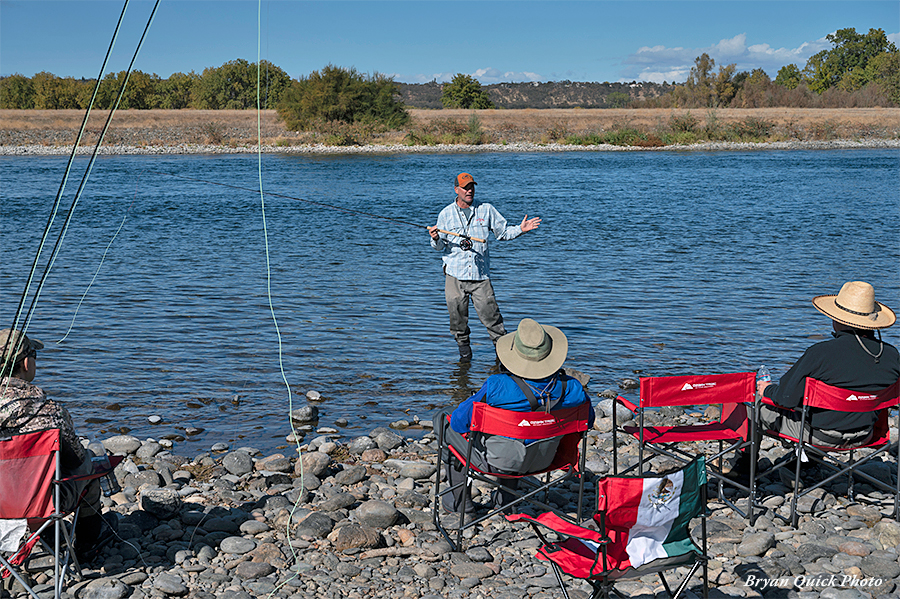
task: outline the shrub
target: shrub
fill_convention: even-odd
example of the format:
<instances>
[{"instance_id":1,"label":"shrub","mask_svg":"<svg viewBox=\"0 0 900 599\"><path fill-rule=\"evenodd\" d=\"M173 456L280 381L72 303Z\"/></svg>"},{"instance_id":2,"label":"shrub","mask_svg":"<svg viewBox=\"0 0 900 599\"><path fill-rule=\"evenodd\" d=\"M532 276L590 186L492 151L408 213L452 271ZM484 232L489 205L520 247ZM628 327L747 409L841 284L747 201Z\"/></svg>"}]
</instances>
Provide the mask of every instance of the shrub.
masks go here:
<instances>
[{"instance_id":1,"label":"shrub","mask_svg":"<svg viewBox=\"0 0 900 599\"><path fill-rule=\"evenodd\" d=\"M748 117L737 122L729 123L728 128L736 137L743 140L754 139L762 139L768 136L774 127L774 123L766 120L755 117Z\"/></svg>"},{"instance_id":2,"label":"shrub","mask_svg":"<svg viewBox=\"0 0 900 599\"><path fill-rule=\"evenodd\" d=\"M379 74L367 76L357 73L354 68L345 69L328 64L321 72L315 71L308 77L294 82L291 88L284 93L278 105L278 113L289 130L299 130L309 127L312 123L337 121L348 123L373 123L389 128L398 128L409 121L409 115L402 102L396 99L396 87L392 79Z\"/></svg>"},{"instance_id":3,"label":"shrub","mask_svg":"<svg viewBox=\"0 0 900 599\"><path fill-rule=\"evenodd\" d=\"M694 132L699 124L699 120L689 111L682 114L673 114L670 118L669 125L672 130L677 133L682 132Z\"/></svg>"}]
</instances>

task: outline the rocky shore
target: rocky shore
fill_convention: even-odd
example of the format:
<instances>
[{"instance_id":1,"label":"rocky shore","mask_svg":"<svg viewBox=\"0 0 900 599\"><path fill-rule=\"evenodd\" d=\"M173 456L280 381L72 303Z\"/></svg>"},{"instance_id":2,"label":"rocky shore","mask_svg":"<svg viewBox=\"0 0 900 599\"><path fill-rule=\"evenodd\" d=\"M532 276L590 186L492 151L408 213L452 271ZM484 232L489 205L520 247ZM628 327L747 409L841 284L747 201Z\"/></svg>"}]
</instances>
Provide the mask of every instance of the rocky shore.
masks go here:
<instances>
[{"instance_id":1,"label":"rocky shore","mask_svg":"<svg viewBox=\"0 0 900 599\"><path fill-rule=\"evenodd\" d=\"M321 144L293 145L263 145L259 151L256 145L220 145L177 143L169 145L126 145L120 144L100 146L99 155L185 155L208 154L254 154L258 152L266 154L333 154L338 155L363 154L431 153L538 152L682 151L737 151L760 150L824 150L833 149L900 148L900 139L873 139L814 141L790 141L755 143L719 142L706 142L694 144L659 147L643 147L602 144L589 146L554 143L539 143L519 142L504 144L490 144L468 145L461 144L419 145L398 144L349 146L333 146ZM68 156L71 152L71 146L58 145L24 144L20 145L0 145L0 156ZM79 147L77 155L82 156L91 155L93 147Z\"/></svg>"},{"instance_id":2,"label":"rocky shore","mask_svg":"<svg viewBox=\"0 0 900 599\"><path fill-rule=\"evenodd\" d=\"M118 515L120 537L85 568L85 581L68 585L64 596L84 599L157 598L174 597L244 599L254 597L305 598L540 599L562 596L551 569L533 556L539 542L528 526L510 524L498 515L467 531L463 551L454 553L432 522L432 489L437 476L436 441L433 431L418 439L403 436L403 429L378 428L363 436L343 437L337 429L317 427L313 406L295 410L294 419L303 445L284 454L265 455L251 447L227 447L223 442L196 456L178 456L178 445L120 435L101 441L110 452L127 456L115 473L122 491L104 499L105 507ZM717 500L710 484L709 540L711 597L780 597L802 599L888 598L900 596L900 524L890 518L894 499L857 481L855 502L846 500L846 479L802 499L800 528L793 530L780 518L789 515L789 489L779 480L763 480L761 493L767 510L754 526ZM596 478L611 470L611 401L603 398L598 405L598 420L588 439L586 506L596 505ZM657 575L616 585L627 596L653 599L666 595ZM648 417L669 424L705 421L717 416L713 408L701 413L668 408ZM573 485L549 497L560 508L573 514L577 495ZM636 442L619 436L620 467L636 461ZM892 481L895 455L867 469L880 480ZM573 599L589 597L589 585L568 578ZM768 441L763 446L763 460L776 460L786 450ZM47 573L34 574L44 596L50 596ZM686 597L701 597L700 582L693 580ZM7 586L0 596L21 596ZM475 502L485 500L476 485ZM441 514L450 523L457 515ZM734 496L740 507L748 500Z\"/></svg>"}]
</instances>

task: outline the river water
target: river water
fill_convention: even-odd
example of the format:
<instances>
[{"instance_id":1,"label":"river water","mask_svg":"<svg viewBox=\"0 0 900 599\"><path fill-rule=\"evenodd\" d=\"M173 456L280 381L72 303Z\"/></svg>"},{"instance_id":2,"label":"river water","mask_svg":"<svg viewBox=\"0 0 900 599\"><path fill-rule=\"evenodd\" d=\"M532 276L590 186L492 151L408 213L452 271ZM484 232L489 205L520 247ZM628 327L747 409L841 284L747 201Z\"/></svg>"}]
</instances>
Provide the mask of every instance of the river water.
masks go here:
<instances>
[{"instance_id":1,"label":"river water","mask_svg":"<svg viewBox=\"0 0 900 599\"><path fill-rule=\"evenodd\" d=\"M208 182L258 189L256 155L209 156L120 156L98 158L41 295L28 333L47 345L39 355L37 383L68 406L79 430L104 436L125 430L140 437L175 437L177 453L193 455L220 441L270 450L285 444L289 407L306 406L309 389L322 393L320 427L347 419L340 432L351 437L400 419L429 418L434 408L467 398L496 367L490 340L472 311L474 362L461 367L448 329L439 254L430 249L426 230L282 197L265 196L265 236L260 195ZM809 303L814 294L836 293L844 281L858 279L874 283L879 300L900 309L900 152L895 150L741 151L737 152L497 153L445 155L263 156L264 190L428 226L452 197L452 176L463 170L475 175L479 199L493 203L514 224L526 215L543 217L540 228L515 240L492 243L492 279L509 331L525 316L560 327L570 339L568 365L590 374L594 394L629 377L751 370L764 363L779 377L809 344L827 337L831 323ZM1 157L3 260L0 264L0 327L10 327L65 167L64 157ZM62 200L66 210L88 161L79 158ZM267 260L271 273L271 299L281 344L269 308ZM50 248L64 215L55 219ZM884 338L897 344L896 326Z\"/></svg>"}]
</instances>

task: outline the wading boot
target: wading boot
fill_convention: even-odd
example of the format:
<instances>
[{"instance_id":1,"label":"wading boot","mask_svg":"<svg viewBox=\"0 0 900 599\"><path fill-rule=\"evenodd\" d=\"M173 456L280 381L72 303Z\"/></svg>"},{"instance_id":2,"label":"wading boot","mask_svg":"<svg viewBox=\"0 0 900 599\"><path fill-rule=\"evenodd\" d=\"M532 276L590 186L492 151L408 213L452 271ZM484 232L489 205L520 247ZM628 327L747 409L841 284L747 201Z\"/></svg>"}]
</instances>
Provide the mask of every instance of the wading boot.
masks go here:
<instances>
[{"instance_id":1,"label":"wading boot","mask_svg":"<svg viewBox=\"0 0 900 599\"><path fill-rule=\"evenodd\" d=\"M471 348L469 344L460 344L458 347L460 359L458 360L461 362L471 362L472 358L472 352Z\"/></svg>"}]
</instances>

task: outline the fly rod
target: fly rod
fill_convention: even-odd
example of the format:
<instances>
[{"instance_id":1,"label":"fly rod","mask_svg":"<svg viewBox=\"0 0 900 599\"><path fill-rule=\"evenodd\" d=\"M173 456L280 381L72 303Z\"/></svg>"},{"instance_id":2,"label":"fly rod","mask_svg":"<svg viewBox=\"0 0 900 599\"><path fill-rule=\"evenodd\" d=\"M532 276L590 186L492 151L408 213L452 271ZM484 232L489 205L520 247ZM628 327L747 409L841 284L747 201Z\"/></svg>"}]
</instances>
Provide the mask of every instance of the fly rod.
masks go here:
<instances>
[{"instance_id":1,"label":"fly rod","mask_svg":"<svg viewBox=\"0 0 900 599\"><path fill-rule=\"evenodd\" d=\"M410 222L357 210L346 208L312 200L271 192L266 192L268 195L307 203L325 207L332 209L389 221L419 228L430 229L429 226ZM220 186L233 189L256 193L260 193L260 189L255 189L218 182L199 179L170 173L147 171L155 174L214 185ZM438 232L465 239L478 242L485 243L485 239L474 237L464 234L441 229L437 229Z\"/></svg>"}]
</instances>

